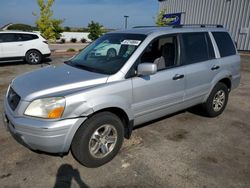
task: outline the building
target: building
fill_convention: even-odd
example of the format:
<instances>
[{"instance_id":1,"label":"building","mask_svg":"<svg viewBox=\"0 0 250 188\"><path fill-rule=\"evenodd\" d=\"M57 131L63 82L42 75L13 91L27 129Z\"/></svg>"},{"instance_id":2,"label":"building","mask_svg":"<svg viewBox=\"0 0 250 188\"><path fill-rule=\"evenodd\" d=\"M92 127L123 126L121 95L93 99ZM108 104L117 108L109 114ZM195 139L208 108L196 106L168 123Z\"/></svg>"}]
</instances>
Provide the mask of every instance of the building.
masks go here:
<instances>
[{"instance_id":1,"label":"building","mask_svg":"<svg viewBox=\"0 0 250 188\"><path fill-rule=\"evenodd\" d=\"M217 24L222 25L229 30L230 33L237 44L238 50L245 50L250 51L250 0L158 0L160 4L160 10L166 10L165 18L171 21L176 21L178 20L177 24Z\"/></svg>"}]
</instances>

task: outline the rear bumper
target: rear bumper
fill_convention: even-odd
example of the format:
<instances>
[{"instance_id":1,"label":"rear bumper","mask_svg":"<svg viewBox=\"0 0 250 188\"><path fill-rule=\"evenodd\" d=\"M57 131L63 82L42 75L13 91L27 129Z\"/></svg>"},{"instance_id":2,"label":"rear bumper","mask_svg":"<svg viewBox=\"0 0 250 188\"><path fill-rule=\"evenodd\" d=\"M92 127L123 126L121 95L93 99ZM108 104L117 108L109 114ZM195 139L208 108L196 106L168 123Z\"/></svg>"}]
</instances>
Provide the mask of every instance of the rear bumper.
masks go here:
<instances>
[{"instance_id":1,"label":"rear bumper","mask_svg":"<svg viewBox=\"0 0 250 188\"><path fill-rule=\"evenodd\" d=\"M64 153L69 151L73 137L77 130L83 122L87 119L86 117L80 118L69 119L53 121L43 120L34 118L24 117L14 117L5 101L3 118L5 127L13 136L18 142L27 147L33 150L37 150L50 153Z\"/></svg>"},{"instance_id":2,"label":"rear bumper","mask_svg":"<svg viewBox=\"0 0 250 188\"><path fill-rule=\"evenodd\" d=\"M47 53L49 54L43 54L43 58L46 58L51 56L51 53Z\"/></svg>"}]
</instances>

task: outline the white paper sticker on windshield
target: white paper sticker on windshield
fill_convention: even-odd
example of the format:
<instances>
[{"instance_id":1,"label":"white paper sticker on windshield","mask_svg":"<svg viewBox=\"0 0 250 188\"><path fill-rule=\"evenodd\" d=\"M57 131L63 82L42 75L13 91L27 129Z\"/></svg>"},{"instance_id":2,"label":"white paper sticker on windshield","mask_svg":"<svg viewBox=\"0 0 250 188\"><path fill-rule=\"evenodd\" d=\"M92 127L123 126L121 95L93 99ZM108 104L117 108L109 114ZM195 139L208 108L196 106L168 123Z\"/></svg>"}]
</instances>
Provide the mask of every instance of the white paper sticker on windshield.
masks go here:
<instances>
[{"instance_id":1,"label":"white paper sticker on windshield","mask_svg":"<svg viewBox=\"0 0 250 188\"><path fill-rule=\"evenodd\" d=\"M142 42L138 40L125 40L120 43L123 45L132 45L137 46Z\"/></svg>"}]
</instances>

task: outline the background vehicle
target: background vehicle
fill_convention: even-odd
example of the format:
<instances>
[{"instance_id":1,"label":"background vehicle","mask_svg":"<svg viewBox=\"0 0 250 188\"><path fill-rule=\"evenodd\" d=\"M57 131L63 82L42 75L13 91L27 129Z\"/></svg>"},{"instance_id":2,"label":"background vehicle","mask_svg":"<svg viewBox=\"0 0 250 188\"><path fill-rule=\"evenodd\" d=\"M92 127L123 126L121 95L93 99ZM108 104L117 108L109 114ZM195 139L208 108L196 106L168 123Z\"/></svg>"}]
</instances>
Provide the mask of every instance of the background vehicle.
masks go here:
<instances>
[{"instance_id":1,"label":"background vehicle","mask_svg":"<svg viewBox=\"0 0 250 188\"><path fill-rule=\"evenodd\" d=\"M201 105L206 116L213 117L220 115L226 107L230 91L238 86L240 82L240 57L227 30L219 26L179 26L177 27L150 27L114 32L106 34L91 44L78 55L58 67L48 67L17 77L11 84L4 102L5 118L6 125L11 132L16 135L32 149L55 153L66 153L71 149L74 156L80 163L88 167L97 167L109 162L118 152L122 145L124 137L129 139L135 126L196 105ZM93 55L93 51L106 40L107 47L120 43L120 49L117 56L111 58L106 56L101 57Z\"/></svg>"},{"instance_id":2,"label":"background vehicle","mask_svg":"<svg viewBox=\"0 0 250 188\"><path fill-rule=\"evenodd\" d=\"M121 44L114 44L110 45L108 41L104 41L104 42L98 45L93 51L93 55L96 56L104 56L111 57L109 58L115 57L117 56L121 46Z\"/></svg>"},{"instance_id":3,"label":"background vehicle","mask_svg":"<svg viewBox=\"0 0 250 188\"><path fill-rule=\"evenodd\" d=\"M47 41L40 35L36 33L29 32L9 31L0 31L0 63L3 62L8 62L24 60L28 63L33 64L37 64L41 62L43 58L50 56L51 51L50 50Z\"/></svg>"}]
</instances>

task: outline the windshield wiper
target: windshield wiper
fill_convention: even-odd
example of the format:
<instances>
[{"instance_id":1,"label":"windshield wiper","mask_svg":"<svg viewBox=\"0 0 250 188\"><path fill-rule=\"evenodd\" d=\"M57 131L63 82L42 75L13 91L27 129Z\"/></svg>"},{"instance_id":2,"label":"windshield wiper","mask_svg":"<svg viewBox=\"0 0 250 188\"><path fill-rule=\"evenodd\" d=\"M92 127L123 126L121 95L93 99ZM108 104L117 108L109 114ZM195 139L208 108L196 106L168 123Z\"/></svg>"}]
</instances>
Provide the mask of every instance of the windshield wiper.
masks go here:
<instances>
[{"instance_id":1,"label":"windshield wiper","mask_svg":"<svg viewBox=\"0 0 250 188\"><path fill-rule=\"evenodd\" d=\"M86 66L81 64L72 64L72 65L81 69L86 70L88 71L97 73L102 74L108 74L98 69L91 67Z\"/></svg>"}]
</instances>

